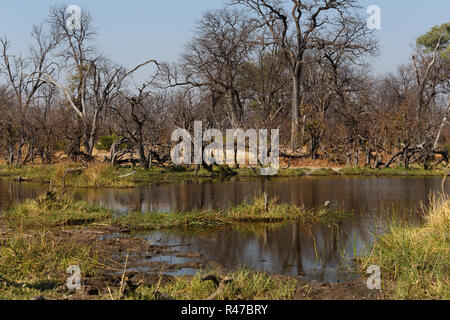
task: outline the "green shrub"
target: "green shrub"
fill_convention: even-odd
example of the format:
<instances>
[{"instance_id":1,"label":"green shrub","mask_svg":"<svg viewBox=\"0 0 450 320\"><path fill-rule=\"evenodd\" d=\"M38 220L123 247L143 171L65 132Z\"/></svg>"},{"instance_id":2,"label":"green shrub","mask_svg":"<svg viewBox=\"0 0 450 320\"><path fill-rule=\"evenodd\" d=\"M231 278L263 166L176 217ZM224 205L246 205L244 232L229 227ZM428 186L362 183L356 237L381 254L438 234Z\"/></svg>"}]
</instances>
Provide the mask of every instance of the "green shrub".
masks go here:
<instances>
[{"instance_id":1,"label":"green shrub","mask_svg":"<svg viewBox=\"0 0 450 320\"><path fill-rule=\"evenodd\" d=\"M96 146L96 149L102 151L109 151L114 141L121 139L121 137L114 134L113 135L109 135L101 136L99 139L99 141Z\"/></svg>"}]
</instances>

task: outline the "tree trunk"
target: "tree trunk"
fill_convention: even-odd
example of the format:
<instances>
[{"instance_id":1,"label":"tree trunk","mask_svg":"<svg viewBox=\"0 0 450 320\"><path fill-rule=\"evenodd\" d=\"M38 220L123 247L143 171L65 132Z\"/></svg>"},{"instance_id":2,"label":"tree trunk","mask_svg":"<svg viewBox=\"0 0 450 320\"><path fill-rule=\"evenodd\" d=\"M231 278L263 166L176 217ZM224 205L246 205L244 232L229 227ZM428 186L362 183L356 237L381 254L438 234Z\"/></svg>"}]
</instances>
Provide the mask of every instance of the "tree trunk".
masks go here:
<instances>
[{"instance_id":1,"label":"tree trunk","mask_svg":"<svg viewBox=\"0 0 450 320\"><path fill-rule=\"evenodd\" d=\"M365 167L371 168L369 167L371 167L372 157L371 152L370 150L366 150L366 152Z\"/></svg>"},{"instance_id":2,"label":"tree trunk","mask_svg":"<svg viewBox=\"0 0 450 320\"><path fill-rule=\"evenodd\" d=\"M301 100L301 94L300 77L301 75L300 68L297 68L293 75L292 97L291 116L291 149L294 151L296 148L298 132L299 104Z\"/></svg>"},{"instance_id":3,"label":"tree trunk","mask_svg":"<svg viewBox=\"0 0 450 320\"><path fill-rule=\"evenodd\" d=\"M448 113L450 109L450 99L449 97L447 104L446 111L443 118L437 134L436 137L433 147L433 150L436 150L438 146L441 135L443 130L447 123L448 118L447 120Z\"/></svg>"},{"instance_id":4,"label":"tree trunk","mask_svg":"<svg viewBox=\"0 0 450 320\"><path fill-rule=\"evenodd\" d=\"M25 139L21 138L21 142L19 146L18 147L17 154L15 162L15 166L18 167L19 165L20 160L22 156L22 149L24 145L24 140Z\"/></svg>"},{"instance_id":5,"label":"tree trunk","mask_svg":"<svg viewBox=\"0 0 450 320\"><path fill-rule=\"evenodd\" d=\"M229 90L228 90L226 94L227 105L228 107L228 112L231 118L230 121L233 129L239 129L240 127L240 123L236 110L236 103L233 91Z\"/></svg>"},{"instance_id":6,"label":"tree trunk","mask_svg":"<svg viewBox=\"0 0 450 320\"><path fill-rule=\"evenodd\" d=\"M409 167L409 149L410 148L406 147L403 154L403 165L405 169L408 169Z\"/></svg>"},{"instance_id":7,"label":"tree trunk","mask_svg":"<svg viewBox=\"0 0 450 320\"><path fill-rule=\"evenodd\" d=\"M305 137L306 121L307 117L308 116L304 115L302 121L302 125L300 145L302 148L304 145Z\"/></svg>"},{"instance_id":8,"label":"tree trunk","mask_svg":"<svg viewBox=\"0 0 450 320\"><path fill-rule=\"evenodd\" d=\"M14 162L14 149L12 145L9 146L8 155L8 159L7 161L9 166L12 166Z\"/></svg>"},{"instance_id":9,"label":"tree trunk","mask_svg":"<svg viewBox=\"0 0 450 320\"><path fill-rule=\"evenodd\" d=\"M318 155L319 141L319 137L314 135L312 136L311 137L311 158L312 160L316 160L318 159Z\"/></svg>"},{"instance_id":10,"label":"tree trunk","mask_svg":"<svg viewBox=\"0 0 450 320\"><path fill-rule=\"evenodd\" d=\"M145 170L148 169L149 169L149 162L147 158L145 153L145 149L141 139L141 141L138 146L140 168Z\"/></svg>"},{"instance_id":11,"label":"tree trunk","mask_svg":"<svg viewBox=\"0 0 450 320\"><path fill-rule=\"evenodd\" d=\"M355 168L359 168L359 160L360 150L355 150L357 151L353 151L353 158L354 162L353 165Z\"/></svg>"},{"instance_id":12,"label":"tree trunk","mask_svg":"<svg viewBox=\"0 0 450 320\"><path fill-rule=\"evenodd\" d=\"M85 146L86 148L86 153L90 156L88 157L92 157L93 150L95 145L96 138L98 125L98 118L100 110L101 109L96 109L92 122L91 127L91 129L86 140Z\"/></svg>"}]
</instances>

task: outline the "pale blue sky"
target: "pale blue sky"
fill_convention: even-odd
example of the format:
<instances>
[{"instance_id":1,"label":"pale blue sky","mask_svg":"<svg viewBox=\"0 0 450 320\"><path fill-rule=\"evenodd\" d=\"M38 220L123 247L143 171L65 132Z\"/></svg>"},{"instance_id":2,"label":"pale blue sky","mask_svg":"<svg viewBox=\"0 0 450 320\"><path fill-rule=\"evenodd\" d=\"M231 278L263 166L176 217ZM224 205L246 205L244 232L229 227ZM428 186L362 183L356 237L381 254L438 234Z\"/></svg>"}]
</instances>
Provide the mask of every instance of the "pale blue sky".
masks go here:
<instances>
[{"instance_id":1,"label":"pale blue sky","mask_svg":"<svg viewBox=\"0 0 450 320\"><path fill-rule=\"evenodd\" d=\"M97 44L101 52L108 54L115 61L129 67L150 58L155 58L161 61L172 62L176 61L183 49L184 44L190 39L195 28L195 21L199 19L203 11L220 7L227 1L221 0L99 0L70 0L62 3L78 5L90 11L94 19L94 23L98 31ZM394 71L398 64L406 62L410 57L414 40L417 36L427 31L434 25L450 21L450 0L360 0L362 6L377 5L381 7L382 19L382 29L378 32L382 55L372 63L376 72ZM30 41L31 26L44 20L51 5L62 2L53 0L0 0L0 36L8 35L16 50L23 50Z\"/></svg>"}]
</instances>

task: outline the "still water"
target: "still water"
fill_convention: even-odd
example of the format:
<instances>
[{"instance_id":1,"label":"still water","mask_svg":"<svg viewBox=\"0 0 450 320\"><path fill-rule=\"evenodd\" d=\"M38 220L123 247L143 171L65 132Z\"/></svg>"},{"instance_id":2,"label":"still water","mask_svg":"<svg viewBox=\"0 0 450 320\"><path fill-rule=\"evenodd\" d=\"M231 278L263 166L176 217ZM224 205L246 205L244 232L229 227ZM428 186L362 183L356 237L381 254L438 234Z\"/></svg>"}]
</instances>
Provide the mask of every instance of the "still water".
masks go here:
<instances>
[{"instance_id":1,"label":"still water","mask_svg":"<svg viewBox=\"0 0 450 320\"><path fill-rule=\"evenodd\" d=\"M327 201L331 201L334 206L354 213L353 216L331 223L320 223L307 227L295 223L291 224L258 226L236 226L208 232L178 231L156 231L138 235L158 244L175 246L178 252L200 253L202 262L215 262L232 269L245 265L255 270L278 274L299 275L311 280L330 282L344 281L356 276L347 271L351 266L351 258L372 242L374 233L378 232L390 213L396 210L408 210L416 217L422 206L426 206L431 192L442 190L442 179L433 177L421 178L363 177L303 177L256 180L237 179L223 182L203 182L187 181L172 185L155 185L126 189L84 189L77 191L76 197L109 207L119 214L125 214L131 211L139 211L149 214L156 211L182 211L204 208L221 208L250 199L259 192L268 192L270 196L277 196L281 202L288 202L311 209L320 207ZM7 179L0 179L0 210L4 210L13 204L28 198L33 198L46 191L48 186L39 184L25 183L19 184ZM187 274L195 271L188 269L180 270L177 274ZM449 184L444 187L449 191ZM172 257L161 257L168 260Z\"/></svg>"}]
</instances>

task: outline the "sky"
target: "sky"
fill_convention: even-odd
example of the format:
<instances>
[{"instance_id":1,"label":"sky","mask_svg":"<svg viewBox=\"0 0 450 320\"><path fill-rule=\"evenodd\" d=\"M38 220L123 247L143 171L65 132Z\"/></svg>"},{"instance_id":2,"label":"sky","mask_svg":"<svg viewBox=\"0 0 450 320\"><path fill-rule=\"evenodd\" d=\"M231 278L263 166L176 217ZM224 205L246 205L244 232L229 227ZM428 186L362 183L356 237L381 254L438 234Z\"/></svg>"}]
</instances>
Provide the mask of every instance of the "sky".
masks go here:
<instances>
[{"instance_id":1,"label":"sky","mask_svg":"<svg viewBox=\"0 0 450 320\"><path fill-rule=\"evenodd\" d=\"M84 9L88 9L93 17L95 26L98 32L96 43L99 51L106 54L115 62L130 68L151 58L163 62L176 62L183 50L184 46L192 37L196 22L204 11L222 7L228 1L220 0L72 0L67 1L47 0L0 0L0 37L7 36L16 52L25 50L31 41L30 34L32 25L43 22L47 15L49 7L55 4L64 3L68 5L77 5ZM398 65L407 62L411 55L415 39L435 25L450 21L450 0L361 0L360 4L365 8L372 4L381 8L381 29L375 32L380 44L381 55L371 61L375 73L395 71Z\"/></svg>"}]
</instances>

